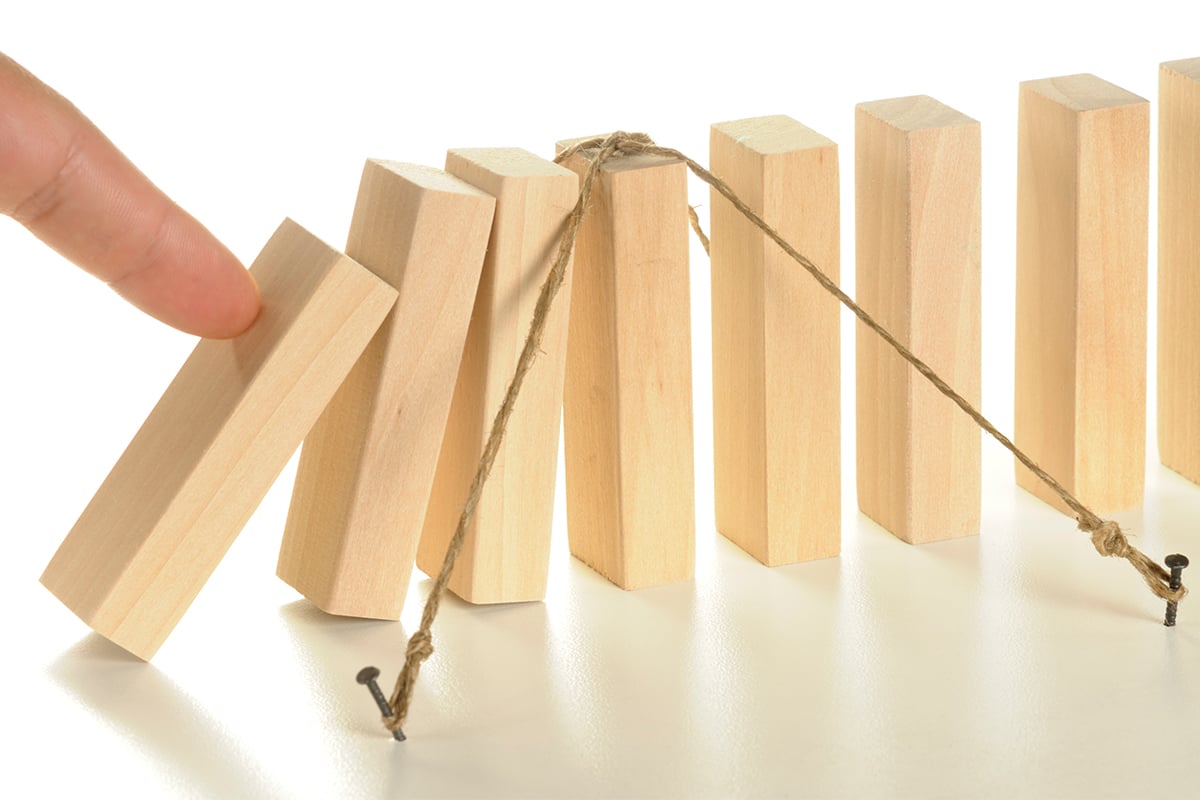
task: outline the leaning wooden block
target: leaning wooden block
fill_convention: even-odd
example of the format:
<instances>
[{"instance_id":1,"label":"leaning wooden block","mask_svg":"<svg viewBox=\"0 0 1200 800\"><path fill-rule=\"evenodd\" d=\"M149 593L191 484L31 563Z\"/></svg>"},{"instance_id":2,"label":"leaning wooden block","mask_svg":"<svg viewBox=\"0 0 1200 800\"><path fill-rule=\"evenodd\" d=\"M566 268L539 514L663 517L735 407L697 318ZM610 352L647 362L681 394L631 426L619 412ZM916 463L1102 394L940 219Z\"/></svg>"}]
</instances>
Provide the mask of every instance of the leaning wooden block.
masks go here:
<instances>
[{"instance_id":1,"label":"leaning wooden block","mask_svg":"<svg viewBox=\"0 0 1200 800\"><path fill-rule=\"evenodd\" d=\"M856 286L859 304L976 406L981 390L980 311L980 124L929 97L916 96L859 104L856 116ZM859 506L864 513L908 543L921 543L978 533L980 516L980 432L975 423L926 381L886 343L860 322L857 328L857 477Z\"/></svg>"},{"instance_id":2,"label":"leaning wooden block","mask_svg":"<svg viewBox=\"0 0 1200 800\"><path fill-rule=\"evenodd\" d=\"M151 658L176 625L391 308L397 292L370 272L323 244L289 220L273 236L251 268L262 293L262 313L250 330L232 341L201 340L42 574L42 583L95 630L144 660Z\"/></svg>"},{"instance_id":3,"label":"leaning wooden block","mask_svg":"<svg viewBox=\"0 0 1200 800\"><path fill-rule=\"evenodd\" d=\"M768 566L838 555L840 548L840 469L839 304L827 292L714 189L711 216L714 455L716 520L719 531ZM784 115L715 124L710 133L710 168L775 229L836 281L839 276L840 259L838 154L836 144Z\"/></svg>"},{"instance_id":4,"label":"leaning wooden block","mask_svg":"<svg viewBox=\"0 0 1200 800\"><path fill-rule=\"evenodd\" d=\"M1015 442L1086 505L1101 515L1140 505L1143 494L1145 447L1149 106L1146 100L1090 74L1023 82L1019 99ZM1017 484L1065 512L1065 503L1018 462Z\"/></svg>"},{"instance_id":5,"label":"leaning wooden block","mask_svg":"<svg viewBox=\"0 0 1200 800\"><path fill-rule=\"evenodd\" d=\"M540 290L554 258L561 232L578 195L578 177L572 171L517 148L451 150L445 170L496 197L496 212L417 556L418 567L431 576L438 575L450 538L456 528L495 414L502 402L520 356ZM551 311L537 364L526 378L517 404L508 422L505 439L475 510L465 543L449 586L459 596L475 604L539 600L545 596L548 569L559 439L570 288L570 269Z\"/></svg>"},{"instance_id":6,"label":"leaning wooden block","mask_svg":"<svg viewBox=\"0 0 1200 800\"><path fill-rule=\"evenodd\" d=\"M1200 312L1200 199L1200 58L1164 63L1160 68L1158 195L1158 445L1162 463L1196 483L1200 481Z\"/></svg>"},{"instance_id":7,"label":"leaning wooden block","mask_svg":"<svg viewBox=\"0 0 1200 800\"><path fill-rule=\"evenodd\" d=\"M592 198L577 239L564 399L564 420L568 529L571 552L617 585L632 590L693 577L695 520L686 176L685 165L678 160L646 155L623 155L605 162L596 175ZM585 149L569 159L567 166L583 176L594 153Z\"/></svg>"},{"instance_id":8,"label":"leaning wooden block","mask_svg":"<svg viewBox=\"0 0 1200 800\"><path fill-rule=\"evenodd\" d=\"M494 198L462 181L434 168L372 160L365 166L346 251L399 290L396 305L304 443L278 566L278 575L323 610L335 614L397 620L406 595L461 357L495 206Z\"/></svg>"}]
</instances>

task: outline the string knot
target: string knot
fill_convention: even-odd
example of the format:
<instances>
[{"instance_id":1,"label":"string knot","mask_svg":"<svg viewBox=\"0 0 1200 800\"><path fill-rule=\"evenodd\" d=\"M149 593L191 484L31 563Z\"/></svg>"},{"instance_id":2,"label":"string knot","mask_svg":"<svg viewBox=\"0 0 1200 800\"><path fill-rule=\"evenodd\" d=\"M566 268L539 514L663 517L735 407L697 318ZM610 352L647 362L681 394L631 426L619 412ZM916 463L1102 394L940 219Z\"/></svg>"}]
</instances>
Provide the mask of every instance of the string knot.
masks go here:
<instances>
[{"instance_id":1,"label":"string knot","mask_svg":"<svg viewBox=\"0 0 1200 800\"><path fill-rule=\"evenodd\" d=\"M1128 558L1131 550L1128 540L1115 521L1103 521L1098 525L1090 527L1091 540L1095 548L1100 555L1109 557Z\"/></svg>"},{"instance_id":2,"label":"string knot","mask_svg":"<svg viewBox=\"0 0 1200 800\"><path fill-rule=\"evenodd\" d=\"M430 632L423 630L419 630L412 635L407 645L406 660L418 659L422 661L431 656L434 651Z\"/></svg>"}]
</instances>

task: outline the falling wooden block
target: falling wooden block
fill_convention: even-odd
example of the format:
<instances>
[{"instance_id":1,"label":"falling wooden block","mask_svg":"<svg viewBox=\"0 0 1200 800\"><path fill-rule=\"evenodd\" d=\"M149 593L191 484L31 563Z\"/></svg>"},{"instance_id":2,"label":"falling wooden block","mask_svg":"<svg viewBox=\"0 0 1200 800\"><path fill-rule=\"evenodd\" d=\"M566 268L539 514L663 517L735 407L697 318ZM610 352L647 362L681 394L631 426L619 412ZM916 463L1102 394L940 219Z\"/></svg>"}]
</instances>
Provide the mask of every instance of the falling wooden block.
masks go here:
<instances>
[{"instance_id":1,"label":"falling wooden block","mask_svg":"<svg viewBox=\"0 0 1200 800\"><path fill-rule=\"evenodd\" d=\"M333 614L397 620L406 596L486 248L495 205L493 197L438 169L373 160L365 165L346 251L399 290L398 302L304 443L278 565L278 575L320 608Z\"/></svg>"},{"instance_id":2,"label":"falling wooden block","mask_svg":"<svg viewBox=\"0 0 1200 800\"><path fill-rule=\"evenodd\" d=\"M1194 482L1200 482L1200 313L1196 313L1200 305L1200 58L1163 63L1160 67L1158 197L1158 444L1161 462Z\"/></svg>"},{"instance_id":3,"label":"falling wooden block","mask_svg":"<svg viewBox=\"0 0 1200 800\"><path fill-rule=\"evenodd\" d=\"M856 116L856 286L859 304L977 407L980 399L980 212L980 125L974 120L928 97L916 96L859 104ZM978 533L980 514L980 432L975 423L939 392L861 321L857 329L857 478L859 505L864 513L908 543L921 543Z\"/></svg>"},{"instance_id":4,"label":"falling wooden block","mask_svg":"<svg viewBox=\"0 0 1200 800\"><path fill-rule=\"evenodd\" d=\"M819 284L716 191L712 189L711 226L714 450L716 520L719 531L765 564L774 565L834 556L840 552L840 354L838 304ZM835 281L839 278L840 257L838 145L784 115L725 122L711 127L710 168L777 231Z\"/></svg>"},{"instance_id":5,"label":"falling wooden block","mask_svg":"<svg viewBox=\"0 0 1200 800\"><path fill-rule=\"evenodd\" d=\"M417 555L417 566L431 576L437 576L466 500L495 415L504 398L526 338L540 290L556 253L559 238L578 195L578 177L572 171L517 148L451 150L445 170L496 197L496 212ZM539 600L544 597L548 572L562 402L570 286L570 269L550 313L537 363L526 378L506 431L506 436L479 501L449 586L454 593L475 604Z\"/></svg>"},{"instance_id":6,"label":"falling wooden block","mask_svg":"<svg viewBox=\"0 0 1200 800\"><path fill-rule=\"evenodd\" d=\"M695 520L686 172L682 161L650 155L624 155L606 161L597 171L590 203L577 238L564 398L564 423L568 528L571 553L616 584L629 590L689 579L693 576ZM596 151L583 150L571 157L566 165L582 176ZM560 142L560 152L574 142Z\"/></svg>"},{"instance_id":7,"label":"falling wooden block","mask_svg":"<svg viewBox=\"0 0 1200 800\"><path fill-rule=\"evenodd\" d=\"M1143 494L1145 446L1149 106L1146 100L1089 74L1023 82L1019 99L1015 436L1016 444L1096 513L1104 514L1140 505ZM1017 463L1017 484L1065 512L1062 501L1027 469Z\"/></svg>"},{"instance_id":8,"label":"falling wooden block","mask_svg":"<svg viewBox=\"0 0 1200 800\"><path fill-rule=\"evenodd\" d=\"M283 223L251 267L263 297L260 317L247 332L233 340L201 340L50 562L41 579L50 591L99 633L143 659L150 659L174 628L391 308L397 292L370 272L325 245L290 220Z\"/></svg>"}]
</instances>

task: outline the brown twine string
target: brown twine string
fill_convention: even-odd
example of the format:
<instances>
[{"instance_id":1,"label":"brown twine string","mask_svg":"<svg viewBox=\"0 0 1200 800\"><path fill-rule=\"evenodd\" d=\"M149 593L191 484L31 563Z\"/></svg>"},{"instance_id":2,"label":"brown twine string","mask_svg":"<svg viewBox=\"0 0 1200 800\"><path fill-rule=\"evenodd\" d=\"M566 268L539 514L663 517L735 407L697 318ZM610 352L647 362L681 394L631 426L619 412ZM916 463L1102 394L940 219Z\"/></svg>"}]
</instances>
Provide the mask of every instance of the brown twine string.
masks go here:
<instances>
[{"instance_id":1,"label":"brown twine string","mask_svg":"<svg viewBox=\"0 0 1200 800\"><path fill-rule=\"evenodd\" d=\"M598 168L625 143L634 139L627 134L614 134L599 144L600 149L586 171L577 201L566 221L551 268L541 288L528 333L514 373L493 423L455 531L449 543L443 563L425 604L420 625L408 642L405 661L390 699L393 716L384 718L385 725L392 731L401 728L407 717L415 684L422 664L433 652L431 629L457 559L462 549L470 522L501 445L518 395L539 351L551 305L562 285ZM555 160L561 161L580 150L578 146L565 151Z\"/></svg>"},{"instance_id":2,"label":"brown twine string","mask_svg":"<svg viewBox=\"0 0 1200 800\"><path fill-rule=\"evenodd\" d=\"M700 221L694 206L688 205L688 214L691 227L703 247L705 254L711 256L710 247L710 241L708 237L701 226Z\"/></svg>"},{"instance_id":3,"label":"brown twine string","mask_svg":"<svg viewBox=\"0 0 1200 800\"><path fill-rule=\"evenodd\" d=\"M438 575L424 607L420 627L409 640L404 663L391 698L393 716L383 718L387 729L395 731L404 725L422 663L433 653L431 628L466 537L466 533L500 447L517 398L539 350L551 305L561 287L599 167L613 156L641 153L679 159L698 177L731 202L735 208L815 278L817 282L895 350L904 359L1058 495L1075 514L1079 529L1088 534L1099 555L1127 559L1159 599L1179 603L1187 593L1186 587L1171 589L1169 572L1131 544L1117 522L1101 519L1004 435L969 402L838 287L824 272L787 242L721 180L697 162L674 149L657 146L647 135L617 132L605 137L582 141L561 152L554 160L560 163L582 150L594 150L582 182L578 199L564 227L552 266L541 288L531 324L515 372L494 420L467 498ZM693 206L688 208L690 223L708 253L710 245Z\"/></svg>"}]
</instances>

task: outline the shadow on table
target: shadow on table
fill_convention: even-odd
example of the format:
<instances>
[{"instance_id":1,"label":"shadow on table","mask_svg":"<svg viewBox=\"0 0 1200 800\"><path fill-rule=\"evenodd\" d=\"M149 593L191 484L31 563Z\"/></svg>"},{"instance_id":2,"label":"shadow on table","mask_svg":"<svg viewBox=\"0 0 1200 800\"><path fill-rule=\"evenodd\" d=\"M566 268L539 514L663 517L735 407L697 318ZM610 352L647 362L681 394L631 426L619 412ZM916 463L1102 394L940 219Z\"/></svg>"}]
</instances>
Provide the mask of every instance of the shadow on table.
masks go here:
<instances>
[{"instance_id":1,"label":"shadow on table","mask_svg":"<svg viewBox=\"0 0 1200 800\"><path fill-rule=\"evenodd\" d=\"M312 687L312 695L331 698L324 711L331 716L324 722L359 734L386 737L378 713L365 688L357 684L355 678L360 669L368 665L380 668L379 683L385 694L390 695L393 682L402 663L408 634L398 622L358 619L328 614L302 599L280 607L280 615L293 647L295 662L299 664Z\"/></svg>"},{"instance_id":2,"label":"shadow on table","mask_svg":"<svg viewBox=\"0 0 1200 800\"><path fill-rule=\"evenodd\" d=\"M293 645L295 661L300 664L315 693L329 698L326 723L359 733L388 737L379 721L379 714L366 690L354 680L361 668L372 665L380 669L379 685L389 697L403 662L410 632L399 622L359 619L328 614L302 599L281 607L280 614ZM444 618L457 617L456 623L434 626L435 660L427 662L423 670L425 690L433 690L438 682L432 678L446 668L442 665L495 658L497 642L527 636L526 641L541 642L523 653L505 648L505 659L526 659L527 663L544 660L546 620L541 603L473 606L448 593L441 602ZM424 602L432 582L422 582L419 598L411 597L409 603ZM438 735L430 730L425 737ZM474 727L483 724L476 718Z\"/></svg>"},{"instance_id":3,"label":"shadow on table","mask_svg":"<svg viewBox=\"0 0 1200 800\"><path fill-rule=\"evenodd\" d=\"M355 619L326 614L303 599L283 606L279 613L308 687L302 693L323 698L320 723L337 732L360 765L356 789L363 796L421 796L477 793L480 785L497 787L493 796L548 797L562 792L538 772L518 768L532 748L557 761L570 757L561 732L571 729L571 722L552 701L552 665L546 609L542 602L475 606L447 594L434 630L435 655L423 667L406 730L409 740L399 744L390 738L367 691L354 680L358 671L368 664L380 668L379 686L389 697L403 661L410 631L401 623ZM408 602L417 606L426 600L431 582L420 583Z\"/></svg>"},{"instance_id":4,"label":"shadow on table","mask_svg":"<svg viewBox=\"0 0 1200 800\"><path fill-rule=\"evenodd\" d=\"M173 770L185 784L207 797L280 796L279 788L269 782L245 757L223 726L204 712L200 705L152 665L135 657L93 632L69 649L48 668L49 677L104 720L135 740L143 751Z\"/></svg>"}]
</instances>

